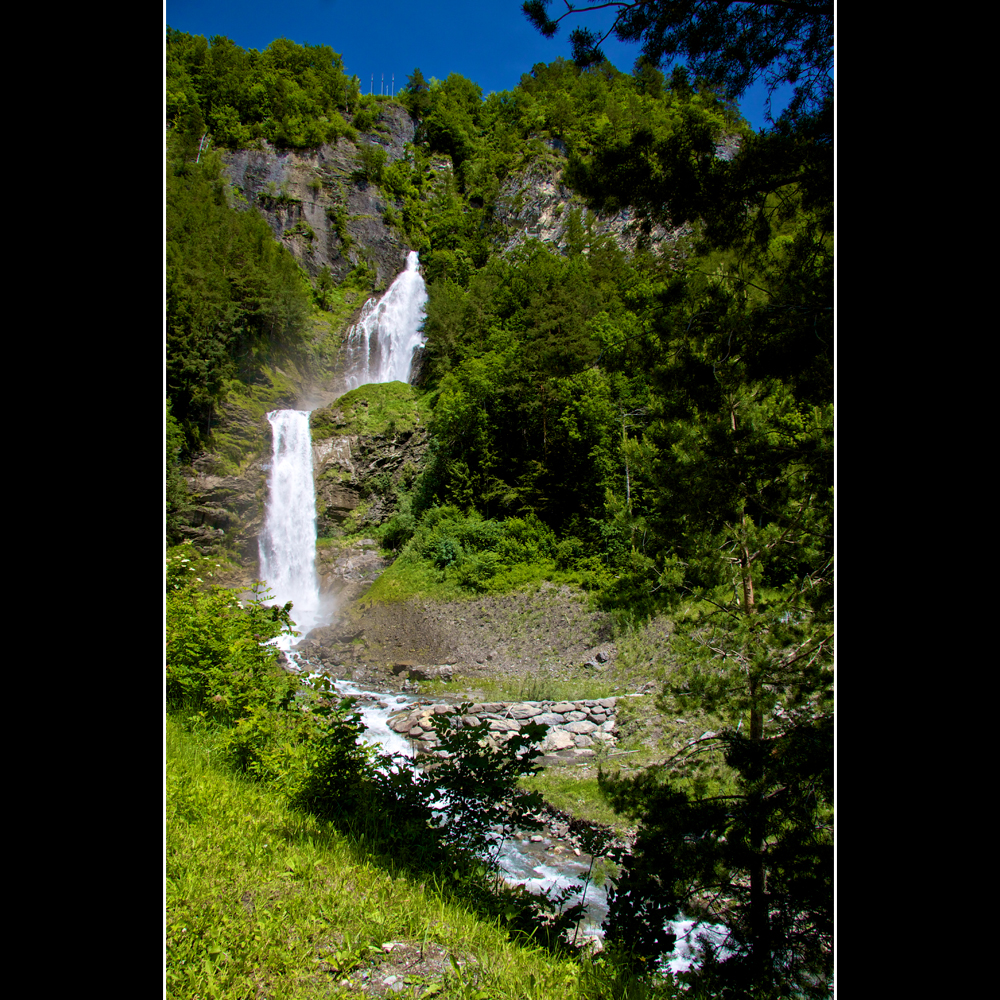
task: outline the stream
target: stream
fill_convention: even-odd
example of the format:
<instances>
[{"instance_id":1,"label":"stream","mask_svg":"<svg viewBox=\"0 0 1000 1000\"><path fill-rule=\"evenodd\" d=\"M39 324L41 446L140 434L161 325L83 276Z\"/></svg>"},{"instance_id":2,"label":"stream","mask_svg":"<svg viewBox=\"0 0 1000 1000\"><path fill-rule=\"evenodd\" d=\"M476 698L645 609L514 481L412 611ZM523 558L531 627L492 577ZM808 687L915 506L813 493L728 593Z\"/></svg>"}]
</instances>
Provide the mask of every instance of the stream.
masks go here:
<instances>
[{"instance_id":1,"label":"stream","mask_svg":"<svg viewBox=\"0 0 1000 1000\"><path fill-rule=\"evenodd\" d=\"M518 832L504 842L500 856L500 867L505 880L512 885L522 885L530 892L537 895L569 889L576 890L568 897L566 906L580 901L583 893L580 883L586 879L591 860L586 854L564 856L552 852L560 846L569 853L573 849L558 839L542 834L540 841L531 841L529 832ZM418 701L416 697L395 693L389 694L367 691L348 681L335 681L335 687L342 696L359 698L358 707L366 727L365 742L379 745L387 752L413 756L409 742L388 727L387 721L390 716ZM603 888L591 884L586 886L585 911L579 929L580 936L602 937L601 925L607 914L607 895Z\"/></svg>"}]
</instances>

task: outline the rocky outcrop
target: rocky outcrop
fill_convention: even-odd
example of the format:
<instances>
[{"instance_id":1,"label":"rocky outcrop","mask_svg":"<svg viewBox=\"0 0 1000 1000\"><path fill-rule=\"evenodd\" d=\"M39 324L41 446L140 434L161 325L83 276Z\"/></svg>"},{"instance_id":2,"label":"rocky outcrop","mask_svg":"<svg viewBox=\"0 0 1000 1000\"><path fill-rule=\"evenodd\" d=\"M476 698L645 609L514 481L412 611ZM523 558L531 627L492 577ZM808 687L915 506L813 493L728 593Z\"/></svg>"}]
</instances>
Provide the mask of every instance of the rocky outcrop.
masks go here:
<instances>
[{"instance_id":1,"label":"rocky outcrop","mask_svg":"<svg viewBox=\"0 0 1000 1000\"><path fill-rule=\"evenodd\" d=\"M210 455L195 461L187 480L190 508L180 529L183 539L190 540L203 556L225 550L238 558L248 569L247 582L253 574L248 570L257 563L257 539L262 526L266 499L266 478L261 461L252 462L243 473L236 475L216 475Z\"/></svg>"},{"instance_id":2,"label":"rocky outcrop","mask_svg":"<svg viewBox=\"0 0 1000 1000\"><path fill-rule=\"evenodd\" d=\"M320 537L340 535L347 529L356 530L366 525L378 525L390 517L395 506L395 490L408 463L416 471L429 444L429 433L425 428L399 434L366 436L352 435L332 437L314 444L314 474L316 490L317 532Z\"/></svg>"},{"instance_id":3,"label":"rocky outcrop","mask_svg":"<svg viewBox=\"0 0 1000 1000\"><path fill-rule=\"evenodd\" d=\"M392 204L375 186L367 183L358 173L358 146L343 137L334 144L326 144L316 149L296 151L275 149L266 144L258 150L239 150L225 154L225 173L247 206L255 206L268 221L276 238L288 248L313 278L325 265L339 282L357 265L367 260L377 271L376 285L385 286L405 267L407 248L398 233L383 221ZM396 104L385 104L375 130L359 136L359 143L375 144L386 150L387 164L405 156L405 144L414 141L414 124L406 110Z\"/></svg>"},{"instance_id":4,"label":"rocky outcrop","mask_svg":"<svg viewBox=\"0 0 1000 1000\"><path fill-rule=\"evenodd\" d=\"M390 729L410 740L418 753L433 754L439 742L432 720L437 717L448 716L448 728L482 727L483 737L488 745L499 746L530 724L545 726L545 734L537 745L544 755L543 760L587 760L594 757L600 748L611 748L616 744L615 698L569 702L536 701L509 703L480 703L462 707L444 703L422 705L391 718L388 723Z\"/></svg>"},{"instance_id":5,"label":"rocky outcrop","mask_svg":"<svg viewBox=\"0 0 1000 1000\"><path fill-rule=\"evenodd\" d=\"M316 571L322 595L334 595L342 602L353 600L363 592L391 562L379 555L379 544L375 539L365 538L354 541L347 545L338 544L336 540L325 540L317 545L316 556ZM332 637L337 638L335 629Z\"/></svg>"},{"instance_id":6,"label":"rocky outcrop","mask_svg":"<svg viewBox=\"0 0 1000 1000\"><path fill-rule=\"evenodd\" d=\"M538 159L527 168L509 176L502 186L495 208L495 218L507 230L502 252L509 252L529 239L537 239L552 246L560 252L567 252L573 238L573 227L579 227L582 236L588 223L593 237L610 235L624 252L633 253L642 245L658 253L679 254L681 241L692 231L686 226L668 228L657 224L647 233L631 209L625 208L614 214L589 214L585 200L563 184L564 159L557 157Z\"/></svg>"}]
</instances>

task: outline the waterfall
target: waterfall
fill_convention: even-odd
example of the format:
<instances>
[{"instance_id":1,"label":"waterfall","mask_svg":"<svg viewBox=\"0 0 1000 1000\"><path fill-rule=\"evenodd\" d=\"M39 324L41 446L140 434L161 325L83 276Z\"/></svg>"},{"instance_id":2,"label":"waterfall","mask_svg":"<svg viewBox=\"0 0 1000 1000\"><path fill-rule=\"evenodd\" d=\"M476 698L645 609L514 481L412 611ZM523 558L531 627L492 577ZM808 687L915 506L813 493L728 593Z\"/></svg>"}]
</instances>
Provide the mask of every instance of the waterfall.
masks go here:
<instances>
[{"instance_id":1,"label":"waterfall","mask_svg":"<svg viewBox=\"0 0 1000 1000\"><path fill-rule=\"evenodd\" d=\"M315 566L316 519L309 412L294 410L277 410L268 414L273 439L265 525L258 542L261 577L267 582L277 603L293 602L293 620L302 635L323 622ZM361 318L348 334L345 377L348 389L373 382L408 381L414 349L424 343L420 333L427 293L418 269L419 259L417 252L409 252L404 272L400 273L380 300L370 299L363 308Z\"/></svg>"},{"instance_id":2,"label":"waterfall","mask_svg":"<svg viewBox=\"0 0 1000 1000\"><path fill-rule=\"evenodd\" d=\"M346 346L345 382L349 390L364 384L397 381L408 383L414 350L424 344L421 329L427 297L426 288L418 270L419 256L414 250L408 254L405 270L399 275L379 301L370 298L365 304L358 323L349 331Z\"/></svg>"},{"instance_id":3,"label":"waterfall","mask_svg":"<svg viewBox=\"0 0 1000 1000\"><path fill-rule=\"evenodd\" d=\"M259 539L260 574L269 586L277 603L293 602L292 616L298 631L304 634L318 623L319 597L315 566L316 519L312 463L312 447L308 411L279 410L268 413L267 418L272 427L272 457L268 482L268 501L265 525Z\"/></svg>"}]
</instances>

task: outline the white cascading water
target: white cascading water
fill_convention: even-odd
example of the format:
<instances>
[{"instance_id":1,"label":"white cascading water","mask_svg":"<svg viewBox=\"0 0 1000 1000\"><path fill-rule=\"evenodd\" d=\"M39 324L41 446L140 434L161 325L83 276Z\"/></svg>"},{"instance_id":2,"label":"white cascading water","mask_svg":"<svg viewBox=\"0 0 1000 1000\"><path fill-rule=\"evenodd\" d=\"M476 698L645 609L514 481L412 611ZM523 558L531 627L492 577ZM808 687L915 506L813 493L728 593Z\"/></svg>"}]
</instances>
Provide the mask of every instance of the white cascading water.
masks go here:
<instances>
[{"instance_id":1,"label":"white cascading water","mask_svg":"<svg viewBox=\"0 0 1000 1000\"><path fill-rule=\"evenodd\" d=\"M408 255L405 269L379 300L369 299L363 308L359 321L349 332L346 344L345 382L348 390L366 384L409 380L414 350L425 343L420 330L423 321L427 292L418 269L419 256L412 250Z\"/></svg>"},{"instance_id":2,"label":"white cascading water","mask_svg":"<svg viewBox=\"0 0 1000 1000\"><path fill-rule=\"evenodd\" d=\"M315 563L316 519L309 412L283 409L267 414L272 427L272 455L265 524L259 539L260 576L267 582L276 603L293 602L292 617L302 635L323 622ZM380 300L366 302L360 322L349 332L345 370L348 389L373 382L409 381L414 349L424 343L420 332L428 293L419 272L419 254L410 251L405 268ZM296 640L284 637L277 645L287 650Z\"/></svg>"},{"instance_id":3,"label":"white cascading water","mask_svg":"<svg viewBox=\"0 0 1000 1000\"><path fill-rule=\"evenodd\" d=\"M268 485L268 499L265 526L259 538L260 575L270 588L275 603L293 602L292 618L298 631L303 634L319 623L320 602L315 566L316 519L309 412L294 410L277 410L266 415L272 427L272 456ZM278 645L285 649L296 640L285 637Z\"/></svg>"}]
</instances>

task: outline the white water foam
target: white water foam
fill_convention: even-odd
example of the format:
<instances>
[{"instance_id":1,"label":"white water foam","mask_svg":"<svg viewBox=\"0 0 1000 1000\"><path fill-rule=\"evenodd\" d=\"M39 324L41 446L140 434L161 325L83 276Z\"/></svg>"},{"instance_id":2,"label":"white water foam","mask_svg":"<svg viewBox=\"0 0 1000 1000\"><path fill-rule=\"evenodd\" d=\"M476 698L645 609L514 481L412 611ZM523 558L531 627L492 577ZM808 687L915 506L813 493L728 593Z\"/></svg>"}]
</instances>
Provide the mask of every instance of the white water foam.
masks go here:
<instances>
[{"instance_id":1,"label":"white water foam","mask_svg":"<svg viewBox=\"0 0 1000 1000\"><path fill-rule=\"evenodd\" d=\"M380 300L369 299L363 308L359 321L349 332L345 346L348 353L345 365L345 381L349 390L365 384L397 381L409 382L414 350L425 345L421 329L427 297L426 289L419 271L419 255L412 250L408 256L405 270L398 275Z\"/></svg>"},{"instance_id":2,"label":"white water foam","mask_svg":"<svg viewBox=\"0 0 1000 1000\"><path fill-rule=\"evenodd\" d=\"M315 567L316 518L312 466L312 450L308 411L278 410L266 415L272 427L272 457L268 482L269 492L265 525L258 542L261 576L269 586L274 603L293 602L292 618L298 631L303 634L319 623L320 603ZM286 650L296 639L290 637L283 637L277 644Z\"/></svg>"}]
</instances>

